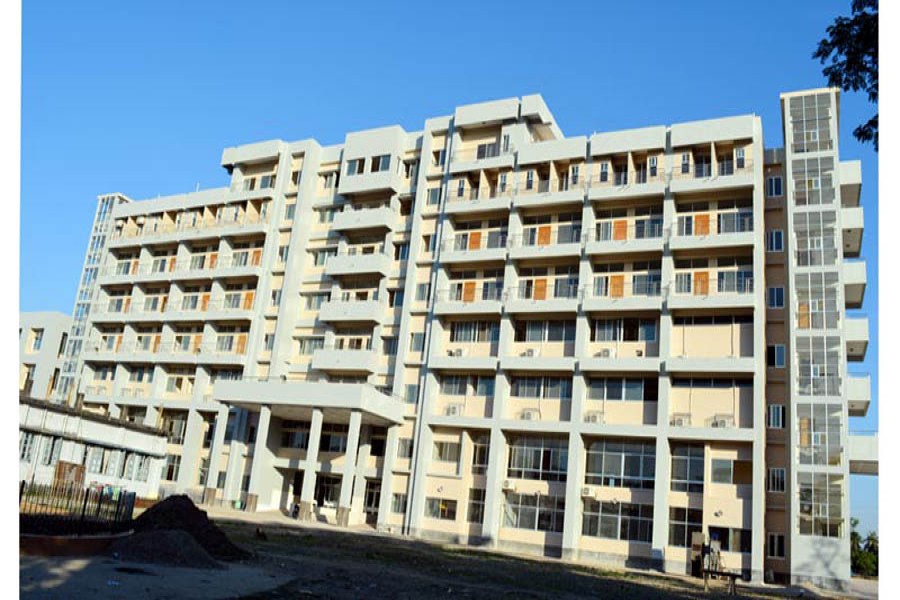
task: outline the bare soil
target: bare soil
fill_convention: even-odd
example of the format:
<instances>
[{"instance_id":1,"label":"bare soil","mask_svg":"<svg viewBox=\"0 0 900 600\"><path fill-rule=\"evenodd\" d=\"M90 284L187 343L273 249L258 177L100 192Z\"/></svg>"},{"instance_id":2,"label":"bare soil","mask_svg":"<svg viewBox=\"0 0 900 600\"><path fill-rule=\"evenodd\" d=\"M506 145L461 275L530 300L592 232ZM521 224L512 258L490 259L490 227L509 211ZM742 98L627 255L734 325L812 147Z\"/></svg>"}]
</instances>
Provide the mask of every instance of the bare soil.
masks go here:
<instances>
[{"instance_id":1,"label":"bare soil","mask_svg":"<svg viewBox=\"0 0 900 600\"><path fill-rule=\"evenodd\" d=\"M439 544L386 535L348 532L318 527L263 525L263 537L256 534L257 523L219 518L215 521L234 543L252 552L254 556L242 563L272 570L292 579L272 590L243 597L249 600L276 600L292 598L326 598L331 599L374 598L421 599L438 597L539 599L558 600L590 597L635 600L662 598L691 599L727 597L724 582L712 582L710 592L704 593L701 581L646 572L607 570L553 560L533 559L456 546ZM782 588L753 588L738 584L738 596L748 598L771 598L798 595ZM804 597L815 597L807 591Z\"/></svg>"}]
</instances>

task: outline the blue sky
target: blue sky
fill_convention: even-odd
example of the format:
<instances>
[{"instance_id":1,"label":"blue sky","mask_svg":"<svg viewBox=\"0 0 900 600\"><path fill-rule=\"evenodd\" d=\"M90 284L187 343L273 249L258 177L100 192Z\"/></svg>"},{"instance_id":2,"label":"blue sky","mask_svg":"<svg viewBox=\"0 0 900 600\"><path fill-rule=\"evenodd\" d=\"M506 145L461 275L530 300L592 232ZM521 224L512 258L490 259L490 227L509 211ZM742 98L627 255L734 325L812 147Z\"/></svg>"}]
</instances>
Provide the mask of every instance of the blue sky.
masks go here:
<instances>
[{"instance_id":1,"label":"blue sky","mask_svg":"<svg viewBox=\"0 0 900 600\"><path fill-rule=\"evenodd\" d=\"M754 112L762 117L766 146L781 146L779 92L826 85L820 66L810 56L833 17L850 12L850 0L761 1L757 9L737 12L726 2L564 3L524 2L384 3L228 2L77 2L41 0L23 3L21 275L20 309L71 312L97 195L115 190L140 199L228 184L226 172L218 165L223 147L272 138L291 140L313 137L325 144L341 142L346 131L396 124L415 131L431 116L450 114L456 105L541 92L566 136ZM841 103L841 158L862 160L865 227L862 252L868 263L868 283L863 311L870 318L870 343L865 363L851 365L851 371L872 374L874 403L866 419L851 419L852 431L877 430L877 154L853 140L851 130L874 110L861 94L844 94ZM877 480L853 477L851 503L864 531L877 527Z\"/></svg>"}]
</instances>

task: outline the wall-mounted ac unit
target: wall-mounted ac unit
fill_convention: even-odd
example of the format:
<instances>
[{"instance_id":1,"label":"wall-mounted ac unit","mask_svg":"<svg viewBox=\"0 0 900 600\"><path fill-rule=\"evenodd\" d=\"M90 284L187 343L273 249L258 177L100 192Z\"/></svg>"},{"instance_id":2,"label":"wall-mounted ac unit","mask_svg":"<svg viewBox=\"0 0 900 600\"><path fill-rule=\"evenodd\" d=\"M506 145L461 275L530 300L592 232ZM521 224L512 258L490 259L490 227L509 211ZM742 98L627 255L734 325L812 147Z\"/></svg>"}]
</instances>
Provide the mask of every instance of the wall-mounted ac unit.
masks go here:
<instances>
[{"instance_id":1,"label":"wall-mounted ac unit","mask_svg":"<svg viewBox=\"0 0 900 600\"><path fill-rule=\"evenodd\" d=\"M584 421L587 423L603 423L603 412L592 411L585 414Z\"/></svg>"},{"instance_id":2,"label":"wall-mounted ac unit","mask_svg":"<svg viewBox=\"0 0 900 600\"><path fill-rule=\"evenodd\" d=\"M446 409L446 416L459 416L463 414L463 405L459 404L449 404Z\"/></svg>"},{"instance_id":3,"label":"wall-mounted ac unit","mask_svg":"<svg viewBox=\"0 0 900 600\"><path fill-rule=\"evenodd\" d=\"M671 418L670 425L675 426L681 427L689 425L689 419L686 417L681 416L677 417Z\"/></svg>"},{"instance_id":4,"label":"wall-mounted ac unit","mask_svg":"<svg viewBox=\"0 0 900 600\"><path fill-rule=\"evenodd\" d=\"M515 482L512 480L507 479L503 481L502 488L504 490L515 490L516 488Z\"/></svg>"},{"instance_id":5,"label":"wall-mounted ac unit","mask_svg":"<svg viewBox=\"0 0 900 600\"><path fill-rule=\"evenodd\" d=\"M608 349L602 349L601 351L597 352L595 356L601 358L610 358L611 356L611 350L607 348Z\"/></svg>"},{"instance_id":6,"label":"wall-mounted ac unit","mask_svg":"<svg viewBox=\"0 0 900 600\"><path fill-rule=\"evenodd\" d=\"M594 496L594 492L592 488L588 486L586 486L581 488L581 496L584 497L592 497Z\"/></svg>"},{"instance_id":7,"label":"wall-mounted ac unit","mask_svg":"<svg viewBox=\"0 0 900 600\"><path fill-rule=\"evenodd\" d=\"M452 350L450 354L453 357L462 357L463 355L463 350L462 348L459 348Z\"/></svg>"},{"instance_id":8,"label":"wall-mounted ac unit","mask_svg":"<svg viewBox=\"0 0 900 600\"><path fill-rule=\"evenodd\" d=\"M725 428L729 426L729 423L727 419L714 419L711 424L712 427L717 428Z\"/></svg>"},{"instance_id":9,"label":"wall-mounted ac unit","mask_svg":"<svg viewBox=\"0 0 900 600\"><path fill-rule=\"evenodd\" d=\"M524 351L521 355L521 356L531 358L537 357L541 354L540 353L539 349L533 348L529 348Z\"/></svg>"},{"instance_id":10,"label":"wall-mounted ac unit","mask_svg":"<svg viewBox=\"0 0 900 600\"><path fill-rule=\"evenodd\" d=\"M529 410L524 410L521 414L521 419L530 421L535 420L539 420L539 411L531 409Z\"/></svg>"},{"instance_id":11,"label":"wall-mounted ac unit","mask_svg":"<svg viewBox=\"0 0 900 600\"><path fill-rule=\"evenodd\" d=\"M644 351L641 349L637 349L636 352L636 356L639 357L643 357L644 355Z\"/></svg>"}]
</instances>

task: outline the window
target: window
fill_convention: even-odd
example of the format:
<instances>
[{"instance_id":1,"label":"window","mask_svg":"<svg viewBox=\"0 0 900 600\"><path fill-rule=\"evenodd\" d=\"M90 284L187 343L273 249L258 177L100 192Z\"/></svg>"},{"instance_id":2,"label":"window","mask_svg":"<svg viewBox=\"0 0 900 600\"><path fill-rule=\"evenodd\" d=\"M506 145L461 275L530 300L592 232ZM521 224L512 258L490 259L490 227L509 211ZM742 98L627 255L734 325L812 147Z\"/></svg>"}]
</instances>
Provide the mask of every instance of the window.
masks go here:
<instances>
[{"instance_id":1,"label":"window","mask_svg":"<svg viewBox=\"0 0 900 600\"><path fill-rule=\"evenodd\" d=\"M264 351L272 351L274 347L275 335L274 333L268 333L264 335Z\"/></svg>"},{"instance_id":2,"label":"window","mask_svg":"<svg viewBox=\"0 0 900 600\"><path fill-rule=\"evenodd\" d=\"M347 168L346 173L348 176L362 174L364 169L364 159L352 159L347 162Z\"/></svg>"},{"instance_id":3,"label":"window","mask_svg":"<svg viewBox=\"0 0 900 600\"><path fill-rule=\"evenodd\" d=\"M767 304L768 308L777 309L784 309L784 287L769 287L767 290Z\"/></svg>"},{"instance_id":4,"label":"window","mask_svg":"<svg viewBox=\"0 0 900 600\"><path fill-rule=\"evenodd\" d=\"M33 335L32 348L31 348L33 352L37 352L41 349L43 340L44 330L42 329L35 329Z\"/></svg>"},{"instance_id":5,"label":"window","mask_svg":"<svg viewBox=\"0 0 900 600\"><path fill-rule=\"evenodd\" d=\"M484 435L473 439L473 455L472 474L485 474L487 469L489 454L489 447L490 443L489 436Z\"/></svg>"},{"instance_id":6,"label":"window","mask_svg":"<svg viewBox=\"0 0 900 600\"><path fill-rule=\"evenodd\" d=\"M413 453L414 445L413 439L409 438L402 438L398 440L398 458L408 459L412 458Z\"/></svg>"},{"instance_id":7,"label":"window","mask_svg":"<svg viewBox=\"0 0 900 600\"><path fill-rule=\"evenodd\" d=\"M25 432L20 435L20 461L31 463L36 437L34 433Z\"/></svg>"},{"instance_id":8,"label":"window","mask_svg":"<svg viewBox=\"0 0 900 600\"><path fill-rule=\"evenodd\" d=\"M424 352L424 342L425 336L424 332L415 332L411 334L409 350L412 352Z\"/></svg>"},{"instance_id":9,"label":"window","mask_svg":"<svg viewBox=\"0 0 900 600\"><path fill-rule=\"evenodd\" d=\"M166 462L162 478L166 481L176 481L178 478L181 460L181 455L167 455Z\"/></svg>"},{"instance_id":10,"label":"window","mask_svg":"<svg viewBox=\"0 0 900 600\"><path fill-rule=\"evenodd\" d=\"M449 520L453 521L456 519L457 501L448 499L428 497L426 499L425 516L431 518L443 520Z\"/></svg>"},{"instance_id":11,"label":"window","mask_svg":"<svg viewBox=\"0 0 900 600\"><path fill-rule=\"evenodd\" d=\"M766 246L767 252L784 252L783 241L783 231L779 230L768 231L766 235Z\"/></svg>"},{"instance_id":12,"label":"window","mask_svg":"<svg viewBox=\"0 0 900 600\"><path fill-rule=\"evenodd\" d=\"M554 532L562 532L564 524L565 496L534 495L520 494L507 492L505 496L504 526L521 529Z\"/></svg>"},{"instance_id":13,"label":"window","mask_svg":"<svg viewBox=\"0 0 900 600\"><path fill-rule=\"evenodd\" d=\"M697 445L677 445L672 448L671 469L671 491L702 493L704 478L704 447Z\"/></svg>"},{"instance_id":14,"label":"window","mask_svg":"<svg viewBox=\"0 0 900 600\"><path fill-rule=\"evenodd\" d=\"M288 257L289 251L289 245L283 245L278 247L278 262L282 264L286 262Z\"/></svg>"},{"instance_id":15,"label":"window","mask_svg":"<svg viewBox=\"0 0 900 600\"><path fill-rule=\"evenodd\" d=\"M438 188L429 188L427 191L427 201L426 199L428 205L439 205L441 198L441 188L437 187Z\"/></svg>"},{"instance_id":16,"label":"window","mask_svg":"<svg viewBox=\"0 0 900 600\"><path fill-rule=\"evenodd\" d=\"M582 534L596 537L646 543L651 543L652 539L653 519L653 506L625 503L600 502L592 499L584 499Z\"/></svg>"},{"instance_id":17,"label":"window","mask_svg":"<svg viewBox=\"0 0 900 600\"><path fill-rule=\"evenodd\" d=\"M457 197L460 198L464 197L465 191L465 181L463 178L459 178L457 184Z\"/></svg>"},{"instance_id":18,"label":"window","mask_svg":"<svg viewBox=\"0 0 900 600\"><path fill-rule=\"evenodd\" d=\"M633 443L608 440L601 440L590 444L586 451L587 461L585 475L585 484L640 489L653 489L655 481L655 442Z\"/></svg>"},{"instance_id":19,"label":"window","mask_svg":"<svg viewBox=\"0 0 900 600\"><path fill-rule=\"evenodd\" d=\"M473 489L475 488L469 490L469 497L467 511L467 522L480 524L483 523L485 499L485 489Z\"/></svg>"},{"instance_id":20,"label":"window","mask_svg":"<svg viewBox=\"0 0 900 600\"><path fill-rule=\"evenodd\" d=\"M670 524L669 545L687 548L691 547L691 539L693 533L702 531L702 510L698 509L693 509L670 507Z\"/></svg>"},{"instance_id":21,"label":"window","mask_svg":"<svg viewBox=\"0 0 900 600\"><path fill-rule=\"evenodd\" d=\"M651 156L648 160L649 170L649 174L651 178L655 178L657 175L657 170L658 160L656 156Z\"/></svg>"},{"instance_id":22,"label":"window","mask_svg":"<svg viewBox=\"0 0 900 600\"><path fill-rule=\"evenodd\" d=\"M609 165L606 161L600 164L600 182L608 182L608 177Z\"/></svg>"},{"instance_id":23,"label":"window","mask_svg":"<svg viewBox=\"0 0 900 600\"><path fill-rule=\"evenodd\" d=\"M305 306L306 310L319 310L324 302L328 299L329 293L315 293L305 295Z\"/></svg>"},{"instance_id":24,"label":"window","mask_svg":"<svg viewBox=\"0 0 900 600\"><path fill-rule=\"evenodd\" d=\"M783 429L785 425L785 406L781 404L772 404L767 407L767 427L774 429Z\"/></svg>"},{"instance_id":25,"label":"window","mask_svg":"<svg viewBox=\"0 0 900 600\"><path fill-rule=\"evenodd\" d=\"M767 346L767 366L771 368L784 368L785 364L785 344L776 344Z\"/></svg>"},{"instance_id":26,"label":"window","mask_svg":"<svg viewBox=\"0 0 900 600\"><path fill-rule=\"evenodd\" d=\"M785 468L769 468L768 470L767 487L767 491L775 493L785 493Z\"/></svg>"},{"instance_id":27,"label":"window","mask_svg":"<svg viewBox=\"0 0 900 600\"><path fill-rule=\"evenodd\" d=\"M418 283L416 286L416 291L415 302L427 302L430 297L431 284L428 282L426 283Z\"/></svg>"},{"instance_id":28,"label":"window","mask_svg":"<svg viewBox=\"0 0 900 600\"><path fill-rule=\"evenodd\" d=\"M416 404L418 396L418 384L406 384L405 388L404 399L406 403L411 404Z\"/></svg>"},{"instance_id":29,"label":"window","mask_svg":"<svg viewBox=\"0 0 900 600\"><path fill-rule=\"evenodd\" d=\"M517 437L510 441L507 477L511 478L548 481L567 481L568 444L566 440L540 437Z\"/></svg>"},{"instance_id":30,"label":"window","mask_svg":"<svg viewBox=\"0 0 900 600\"><path fill-rule=\"evenodd\" d=\"M281 289L275 289L277 290L272 290L271 295L271 301L270 306L275 307L280 306L282 291Z\"/></svg>"},{"instance_id":31,"label":"window","mask_svg":"<svg viewBox=\"0 0 900 600\"><path fill-rule=\"evenodd\" d=\"M408 259L409 251L409 245L408 241L403 243L397 244L394 245L394 260L404 261Z\"/></svg>"},{"instance_id":32,"label":"window","mask_svg":"<svg viewBox=\"0 0 900 600\"><path fill-rule=\"evenodd\" d=\"M402 306L404 298L404 291L401 289L389 289L388 292L388 299L389 307L394 308Z\"/></svg>"},{"instance_id":33,"label":"window","mask_svg":"<svg viewBox=\"0 0 900 600\"><path fill-rule=\"evenodd\" d=\"M752 538L750 530L709 526L709 531L710 541L717 540L722 551L745 553L751 553Z\"/></svg>"},{"instance_id":34,"label":"window","mask_svg":"<svg viewBox=\"0 0 900 600\"><path fill-rule=\"evenodd\" d=\"M715 483L731 484L733 476L732 468L734 463L730 460L714 459L711 462L712 482Z\"/></svg>"},{"instance_id":35,"label":"window","mask_svg":"<svg viewBox=\"0 0 900 600\"><path fill-rule=\"evenodd\" d=\"M320 439L319 449L321 452L338 453L342 453L346 451L347 438L349 429L348 425L334 424L323 424Z\"/></svg>"},{"instance_id":36,"label":"window","mask_svg":"<svg viewBox=\"0 0 900 600\"><path fill-rule=\"evenodd\" d=\"M711 462L712 482L715 483L741 485L748 485L752 483L752 462L747 460L712 459Z\"/></svg>"},{"instance_id":37,"label":"window","mask_svg":"<svg viewBox=\"0 0 900 600\"><path fill-rule=\"evenodd\" d=\"M372 173L388 171L390 167L391 157L390 155L381 155L371 158L371 171Z\"/></svg>"},{"instance_id":38,"label":"window","mask_svg":"<svg viewBox=\"0 0 900 600\"><path fill-rule=\"evenodd\" d=\"M457 463L459 459L460 446L460 442L446 442L440 441L434 443L433 454L433 458L435 461L444 462Z\"/></svg>"},{"instance_id":39,"label":"window","mask_svg":"<svg viewBox=\"0 0 900 600\"><path fill-rule=\"evenodd\" d=\"M572 379L568 377L517 376L512 378L511 385L511 395L520 398L537 398L567 400L572 400Z\"/></svg>"},{"instance_id":40,"label":"window","mask_svg":"<svg viewBox=\"0 0 900 600\"><path fill-rule=\"evenodd\" d=\"M392 498L392 502L391 509L393 513L398 514L405 514L407 507L407 495L402 493L394 493Z\"/></svg>"},{"instance_id":41,"label":"window","mask_svg":"<svg viewBox=\"0 0 900 600\"><path fill-rule=\"evenodd\" d=\"M745 168L745 148L735 148L735 164L736 168L741 169Z\"/></svg>"},{"instance_id":42,"label":"window","mask_svg":"<svg viewBox=\"0 0 900 600\"><path fill-rule=\"evenodd\" d=\"M767 558L778 558L783 559L785 556L785 534L769 533L767 536Z\"/></svg>"},{"instance_id":43,"label":"window","mask_svg":"<svg viewBox=\"0 0 900 600\"><path fill-rule=\"evenodd\" d=\"M311 337L307 338L298 338L298 352L300 356L308 356L314 353L315 350L324 348L324 338L320 337Z\"/></svg>"},{"instance_id":44,"label":"window","mask_svg":"<svg viewBox=\"0 0 900 600\"><path fill-rule=\"evenodd\" d=\"M285 205L285 209L284 218L286 220L293 220L295 216L296 203L293 203Z\"/></svg>"},{"instance_id":45,"label":"window","mask_svg":"<svg viewBox=\"0 0 900 600\"><path fill-rule=\"evenodd\" d=\"M321 208L315 210L317 214L318 221L320 224L333 223L337 210L334 208Z\"/></svg>"},{"instance_id":46,"label":"window","mask_svg":"<svg viewBox=\"0 0 900 600\"><path fill-rule=\"evenodd\" d=\"M588 397L593 400L628 401L658 401L658 378L615 378L593 378L589 379Z\"/></svg>"},{"instance_id":47,"label":"window","mask_svg":"<svg viewBox=\"0 0 900 600\"><path fill-rule=\"evenodd\" d=\"M781 176L773 176L771 177L767 177L766 182L766 196L771 197L781 197L783 194L783 185Z\"/></svg>"},{"instance_id":48,"label":"window","mask_svg":"<svg viewBox=\"0 0 900 600\"><path fill-rule=\"evenodd\" d=\"M690 153L682 153L681 158L681 174L688 174L690 171L690 160L691 158Z\"/></svg>"},{"instance_id":49,"label":"window","mask_svg":"<svg viewBox=\"0 0 900 600\"><path fill-rule=\"evenodd\" d=\"M336 256L337 252L337 248L326 248L328 249L317 250L312 252L315 266L324 266L328 258L332 256Z\"/></svg>"}]
</instances>

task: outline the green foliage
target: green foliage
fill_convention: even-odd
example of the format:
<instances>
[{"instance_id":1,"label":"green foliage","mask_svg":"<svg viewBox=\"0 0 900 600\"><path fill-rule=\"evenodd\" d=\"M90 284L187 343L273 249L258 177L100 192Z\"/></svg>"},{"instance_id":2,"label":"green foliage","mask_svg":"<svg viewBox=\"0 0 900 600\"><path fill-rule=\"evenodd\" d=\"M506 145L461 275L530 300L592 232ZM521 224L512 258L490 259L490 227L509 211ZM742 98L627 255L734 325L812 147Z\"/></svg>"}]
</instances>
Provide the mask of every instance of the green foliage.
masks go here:
<instances>
[{"instance_id":1,"label":"green foliage","mask_svg":"<svg viewBox=\"0 0 900 600\"><path fill-rule=\"evenodd\" d=\"M830 63L822 71L831 86L838 87L845 91L865 91L870 101L878 106L878 0L852 0L852 17L837 17L832 25L826 29L828 37L820 41L813 58L818 58L821 64ZM878 110L867 122L855 128L853 134L861 142L873 142L877 153L878 147Z\"/></svg>"},{"instance_id":2,"label":"green foliage","mask_svg":"<svg viewBox=\"0 0 900 600\"><path fill-rule=\"evenodd\" d=\"M860 520L851 517L851 532L850 536L851 550L851 569L853 573L865 576L878 576L878 537L876 532L869 532L864 541L857 529Z\"/></svg>"}]
</instances>

